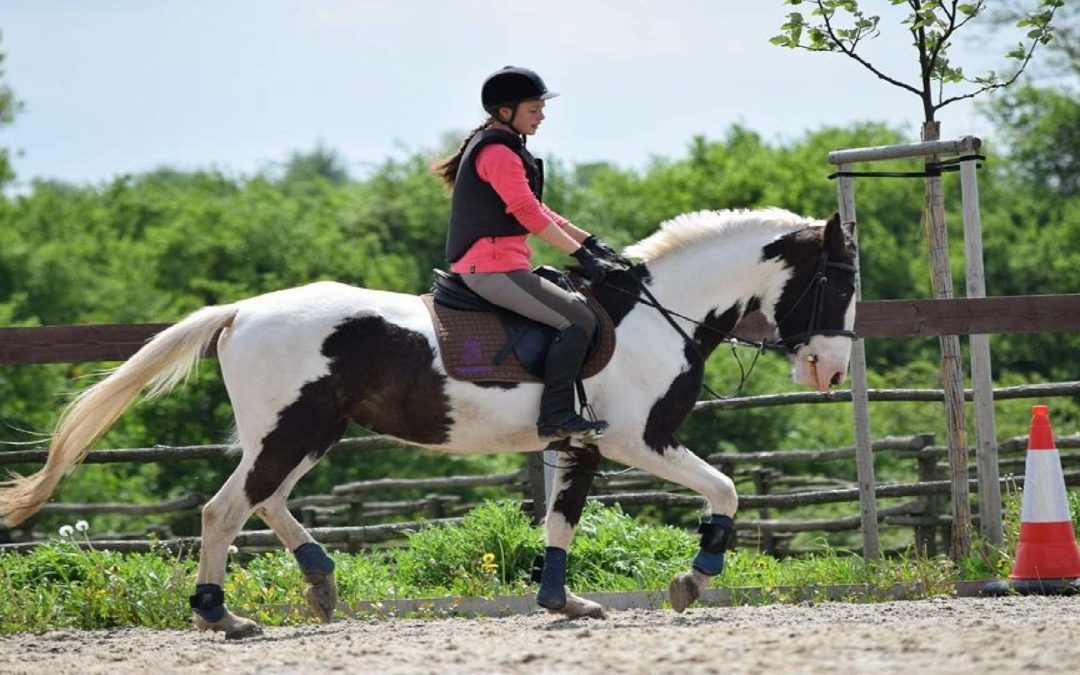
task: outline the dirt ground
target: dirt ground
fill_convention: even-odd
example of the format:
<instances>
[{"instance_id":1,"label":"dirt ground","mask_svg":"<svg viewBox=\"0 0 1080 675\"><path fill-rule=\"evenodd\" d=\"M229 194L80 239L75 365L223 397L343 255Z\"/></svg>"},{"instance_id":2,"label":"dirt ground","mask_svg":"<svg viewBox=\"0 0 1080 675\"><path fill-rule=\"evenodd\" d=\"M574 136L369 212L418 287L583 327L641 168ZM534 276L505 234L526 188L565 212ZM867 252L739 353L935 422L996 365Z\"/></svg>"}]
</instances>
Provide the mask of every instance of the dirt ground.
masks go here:
<instances>
[{"instance_id":1,"label":"dirt ground","mask_svg":"<svg viewBox=\"0 0 1080 675\"><path fill-rule=\"evenodd\" d=\"M564 621L541 613L505 618L469 619L340 621L332 624L268 629L263 637L240 642L225 642L219 634L141 629L94 631L61 630L39 635L0 635L0 673L263 673L529 673L801 673L1008 673L1028 670L1080 673L1080 597L1016 597L995 599L941 599L870 604L833 603L722 608L692 608L681 616L664 609L612 612L607 620Z\"/></svg>"}]
</instances>

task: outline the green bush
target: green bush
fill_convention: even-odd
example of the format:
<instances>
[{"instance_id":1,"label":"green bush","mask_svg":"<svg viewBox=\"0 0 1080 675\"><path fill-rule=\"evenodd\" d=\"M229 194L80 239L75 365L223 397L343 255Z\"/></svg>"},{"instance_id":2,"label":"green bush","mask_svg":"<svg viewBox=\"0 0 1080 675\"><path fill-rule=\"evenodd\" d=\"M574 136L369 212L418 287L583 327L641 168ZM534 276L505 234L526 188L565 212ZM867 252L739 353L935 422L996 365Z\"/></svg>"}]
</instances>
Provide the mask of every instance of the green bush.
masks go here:
<instances>
[{"instance_id":1,"label":"green bush","mask_svg":"<svg viewBox=\"0 0 1080 675\"><path fill-rule=\"evenodd\" d=\"M428 528L408 534L408 547L397 551L398 580L410 588L435 588L454 594L463 591L473 594L484 594L484 590L508 587L516 587L528 582L530 568L535 556L544 550L539 530L531 526L529 518L516 504L509 502L488 502L467 514L460 525Z\"/></svg>"},{"instance_id":2,"label":"green bush","mask_svg":"<svg viewBox=\"0 0 1080 675\"><path fill-rule=\"evenodd\" d=\"M0 552L0 588L8 589L0 610L0 632L35 631L64 627L89 629L128 626L182 628L191 625L187 599L196 581L196 561L160 552L125 554L80 548L70 539L55 539L25 554ZM514 502L489 502L469 513L461 524L436 526L409 535L407 547L368 550L355 554L333 552L340 599L347 605L398 598L477 597L532 593L529 571L533 558L543 550L541 529L533 526ZM1011 567L1011 558L1000 551L982 551L957 565L945 558L925 559L913 555L872 563L822 544L819 551L805 558L780 561L759 552L729 551L727 568L713 586L728 588L754 587L765 591L757 601L790 599L792 590L836 584L865 584L883 589L895 583L921 583L927 595L947 592L955 580L1003 577ZM665 589L674 575L687 569L698 542L689 530L640 523L617 508L588 504L569 558L568 583L576 592L593 592ZM229 608L267 626L314 621L304 605L305 584L291 554L280 551L256 555L242 564L233 555L224 587ZM1018 508L1018 497L1014 492L1006 502L1011 512ZM872 600L879 596L871 591L851 599ZM1010 540L1015 541L1015 519L1010 518Z\"/></svg>"}]
</instances>

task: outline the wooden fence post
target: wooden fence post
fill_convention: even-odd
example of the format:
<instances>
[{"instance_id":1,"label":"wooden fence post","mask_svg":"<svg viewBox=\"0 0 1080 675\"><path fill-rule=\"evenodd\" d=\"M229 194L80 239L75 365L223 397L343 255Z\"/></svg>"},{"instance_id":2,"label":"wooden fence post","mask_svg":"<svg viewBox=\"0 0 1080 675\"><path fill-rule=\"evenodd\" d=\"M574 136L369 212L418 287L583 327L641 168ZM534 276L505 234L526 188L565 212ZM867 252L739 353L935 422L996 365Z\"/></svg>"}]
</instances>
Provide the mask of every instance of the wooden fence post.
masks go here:
<instances>
[{"instance_id":1,"label":"wooden fence post","mask_svg":"<svg viewBox=\"0 0 1080 675\"><path fill-rule=\"evenodd\" d=\"M938 552L936 536L938 529L937 519L941 512L941 498L936 495L924 495L917 498L921 508L921 519L927 522L915 526L915 536L916 550L919 554L929 557L935 557ZM918 479L919 483L937 480L936 456L928 454L920 454L917 458L917 467Z\"/></svg>"},{"instance_id":2,"label":"wooden fence post","mask_svg":"<svg viewBox=\"0 0 1080 675\"><path fill-rule=\"evenodd\" d=\"M978 469L980 530L987 543L1000 547L1004 541L998 465L998 451L993 401L993 390L989 334L973 334L969 336L972 384L976 422L976 462ZM961 182L966 268L966 298L982 298L986 296L979 200L975 160L961 162ZM972 139L971 154L977 153L981 145L979 139Z\"/></svg>"},{"instance_id":3,"label":"wooden fence post","mask_svg":"<svg viewBox=\"0 0 1080 675\"><path fill-rule=\"evenodd\" d=\"M860 496L860 514L863 544L863 557L870 561L877 561L880 555L873 455L871 445L871 433L868 406L868 388L864 338L856 337L852 342L850 363L856 455L857 477ZM854 225L857 221L853 179L849 176L840 176L837 185L841 222ZM858 249L856 245L855 263L856 271L855 301L862 302L862 285ZM838 173L852 170L850 164L841 163L837 165Z\"/></svg>"},{"instance_id":4,"label":"wooden fence post","mask_svg":"<svg viewBox=\"0 0 1080 675\"><path fill-rule=\"evenodd\" d=\"M767 495L769 492L769 483L768 481L770 469L762 467L755 467L751 472L752 479L755 489L756 494L761 495ZM773 531L762 531L759 536L759 550L764 553L771 554L775 554L775 537ZM758 512L759 517L763 520L767 520L771 518L771 510L766 507L761 507Z\"/></svg>"},{"instance_id":5,"label":"wooden fence post","mask_svg":"<svg viewBox=\"0 0 1080 675\"><path fill-rule=\"evenodd\" d=\"M351 495L348 511L348 522L351 524L358 524L361 520L363 516L364 504L364 498L360 495Z\"/></svg>"},{"instance_id":6,"label":"wooden fence post","mask_svg":"<svg viewBox=\"0 0 1080 675\"><path fill-rule=\"evenodd\" d=\"M735 466L732 462L721 462L719 466L720 471L729 477L735 480L736 471ZM728 545L730 549L737 549L740 543L739 540L738 529L734 528L730 534L730 537Z\"/></svg>"},{"instance_id":7,"label":"wooden fence post","mask_svg":"<svg viewBox=\"0 0 1080 675\"><path fill-rule=\"evenodd\" d=\"M971 512L969 499L964 389L964 379L958 335L944 335L939 338L941 354L940 373L945 393L946 427L950 461L950 477L953 487L952 502L953 522L950 555L955 559L963 558L970 553ZM941 175L926 176L925 211L928 216L933 293L935 298L950 299L954 296L950 264ZM922 140L935 142L940 136L939 123L927 121L923 127ZM926 155L926 165L937 164L940 155Z\"/></svg>"}]
</instances>

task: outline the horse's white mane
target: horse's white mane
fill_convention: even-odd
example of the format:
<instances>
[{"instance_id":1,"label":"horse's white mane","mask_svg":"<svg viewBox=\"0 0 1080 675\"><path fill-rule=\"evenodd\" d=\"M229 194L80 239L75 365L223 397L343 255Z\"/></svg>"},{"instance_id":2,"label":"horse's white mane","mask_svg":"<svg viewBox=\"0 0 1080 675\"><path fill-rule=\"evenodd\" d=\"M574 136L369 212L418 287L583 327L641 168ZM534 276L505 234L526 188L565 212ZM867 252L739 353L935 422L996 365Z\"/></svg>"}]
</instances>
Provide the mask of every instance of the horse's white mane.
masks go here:
<instances>
[{"instance_id":1,"label":"horse's white mane","mask_svg":"<svg viewBox=\"0 0 1080 675\"><path fill-rule=\"evenodd\" d=\"M726 239L753 229L770 226L783 230L792 230L822 223L779 208L771 207L752 210L746 209L690 212L679 215L662 223L654 233L627 248L625 254L629 257L646 261L657 259L671 252L699 246L707 241Z\"/></svg>"}]
</instances>

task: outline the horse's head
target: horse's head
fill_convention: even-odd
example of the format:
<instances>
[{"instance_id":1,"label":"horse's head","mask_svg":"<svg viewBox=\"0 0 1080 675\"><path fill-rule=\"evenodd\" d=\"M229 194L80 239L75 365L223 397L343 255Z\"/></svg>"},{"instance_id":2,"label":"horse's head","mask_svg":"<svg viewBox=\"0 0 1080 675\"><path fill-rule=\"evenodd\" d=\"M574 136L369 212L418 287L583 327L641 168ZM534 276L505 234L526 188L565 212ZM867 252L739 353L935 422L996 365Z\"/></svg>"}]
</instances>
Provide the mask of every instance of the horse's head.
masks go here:
<instances>
[{"instance_id":1,"label":"horse's head","mask_svg":"<svg viewBox=\"0 0 1080 675\"><path fill-rule=\"evenodd\" d=\"M822 227L810 227L782 237L765 248L765 257L779 259L791 272L774 306L773 317L793 365L793 377L795 381L822 392L842 382L846 374L851 350L855 317L855 261L856 253L853 226L841 226L839 215L835 215Z\"/></svg>"}]
</instances>

